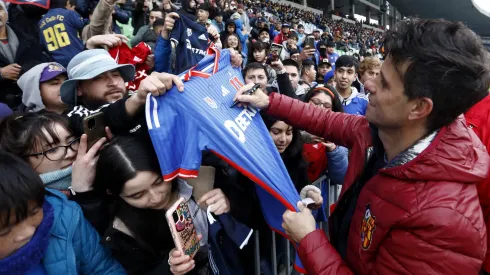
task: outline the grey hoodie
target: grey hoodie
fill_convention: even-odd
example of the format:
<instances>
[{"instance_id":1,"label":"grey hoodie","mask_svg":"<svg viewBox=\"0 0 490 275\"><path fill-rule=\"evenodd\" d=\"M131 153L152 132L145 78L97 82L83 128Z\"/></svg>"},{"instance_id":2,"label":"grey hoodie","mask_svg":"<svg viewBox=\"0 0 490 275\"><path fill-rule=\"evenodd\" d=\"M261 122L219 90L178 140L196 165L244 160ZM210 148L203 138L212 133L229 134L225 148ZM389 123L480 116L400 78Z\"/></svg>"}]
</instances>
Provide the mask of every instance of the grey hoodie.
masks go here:
<instances>
[{"instance_id":1,"label":"grey hoodie","mask_svg":"<svg viewBox=\"0 0 490 275\"><path fill-rule=\"evenodd\" d=\"M40 80L41 74L45 68L51 64L58 66L63 68L63 66L57 63L53 62L46 63L42 63L32 68L26 72L18 79L17 83L23 93L22 98L22 102L26 107L25 111L36 112L45 109L41 96L40 89Z\"/></svg>"}]
</instances>

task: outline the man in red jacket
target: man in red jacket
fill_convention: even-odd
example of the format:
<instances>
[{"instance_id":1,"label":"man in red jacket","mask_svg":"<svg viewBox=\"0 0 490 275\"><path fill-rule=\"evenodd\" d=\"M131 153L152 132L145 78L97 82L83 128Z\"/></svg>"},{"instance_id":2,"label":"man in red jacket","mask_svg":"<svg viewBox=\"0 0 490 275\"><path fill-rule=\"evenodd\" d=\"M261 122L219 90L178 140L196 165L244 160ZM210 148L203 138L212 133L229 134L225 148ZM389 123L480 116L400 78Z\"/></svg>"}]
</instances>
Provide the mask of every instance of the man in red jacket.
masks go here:
<instances>
[{"instance_id":1,"label":"man in red jacket","mask_svg":"<svg viewBox=\"0 0 490 275\"><path fill-rule=\"evenodd\" d=\"M273 41L273 42L277 44L281 44L285 41L287 41L289 37L290 27L288 24L282 24L281 31L279 34L277 34Z\"/></svg>"},{"instance_id":2,"label":"man in red jacket","mask_svg":"<svg viewBox=\"0 0 490 275\"><path fill-rule=\"evenodd\" d=\"M490 72L486 51L477 35L462 24L439 20L410 19L401 22L387 33L384 45L387 55L379 76L366 82L365 86L371 93L365 117L333 112L273 93L268 96L259 90L252 95L242 94L253 85L245 85L235 98L244 104L250 104L291 125L350 149L350 158L342 193L329 221L330 241L322 230L315 230L315 221L308 209L298 203L299 213L287 211L283 217L283 226L291 239L299 243L298 252L302 262L309 274L479 274L487 250L486 230L477 192L476 184L484 180L489 172L489 156L477 136L467 127L461 114L487 95Z\"/></svg>"},{"instance_id":3,"label":"man in red jacket","mask_svg":"<svg viewBox=\"0 0 490 275\"><path fill-rule=\"evenodd\" d=\"M487 95L485 98L476 104L469 110L465 114L465 118L468 126L473 129L476 134L486 147L487 151L490 151L490 95ZM487 228L490 228L490 177L477 185L479 198L485 221ZM490 274L490 253L488 250L484 261L483 268L485 274ZM490 239L487 235L487 249L490 244Z\"/></svg>"}]
</instances>

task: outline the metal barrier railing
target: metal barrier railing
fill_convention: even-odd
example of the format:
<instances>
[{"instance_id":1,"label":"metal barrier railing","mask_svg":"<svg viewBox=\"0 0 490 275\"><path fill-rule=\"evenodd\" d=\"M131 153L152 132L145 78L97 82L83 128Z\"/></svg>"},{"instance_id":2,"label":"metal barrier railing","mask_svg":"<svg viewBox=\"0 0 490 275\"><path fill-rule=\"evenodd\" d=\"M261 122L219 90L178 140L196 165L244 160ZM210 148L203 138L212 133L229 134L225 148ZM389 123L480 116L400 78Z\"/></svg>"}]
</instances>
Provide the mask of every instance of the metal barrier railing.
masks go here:
<instances>
[{"instance_id":1,"label":"metal barrier railing","mask_svg":"<svg viewBox=\"0 0 490 275\"><path fill-rule=\"evenodd\" d=\"M300 274L292 268L293 262L291 255L293 250L293 245L288 240L281 236L276 235L273 231L269 231L272 236L272 241L270 257L271 269L272 275L283 275ZM336 185L330 185L330 181L326 175L324 175L314 182L312 184L323 190L323 185L327 183L329 192L327 207L326 211L327 215L327 219L330 215L330 206L337 201L340 193L340 186ZM260 240L258 231L254 231L253 240L254 238L254 255L255 275L262 275L261 265L262 261L260 250ZM283 249L284 253L284 266L278 264L277 246L276 237L278 237L279 243L282 243L285 249ZM320 222L319 227L324 230L328 237L328 227L326 222ZM269 275L267 271L263 274ZM280 270L279 267L283 267Z\"/></svg>"}]
</instances>

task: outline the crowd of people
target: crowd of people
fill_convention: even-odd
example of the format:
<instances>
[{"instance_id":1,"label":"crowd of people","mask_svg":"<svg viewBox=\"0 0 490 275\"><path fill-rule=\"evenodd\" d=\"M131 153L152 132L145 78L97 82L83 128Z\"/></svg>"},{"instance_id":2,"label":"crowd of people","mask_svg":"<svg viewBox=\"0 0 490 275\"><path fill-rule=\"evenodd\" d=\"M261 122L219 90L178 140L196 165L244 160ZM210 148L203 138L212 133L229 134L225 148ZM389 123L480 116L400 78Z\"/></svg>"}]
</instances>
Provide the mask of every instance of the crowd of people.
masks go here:
<instances>
[{"instance_id":1,"label":"crowd of people","mask_svg":"<svg viewBox=\"0 0 490 275\"><path fill-rule=\"evenodd\" d=\"M273 274L276 267L268 255L273 247L271 228L296 245L295 263L283 261L289 247L275 246L280 272L290 265L305 274L490 274L490 259L486 226L490 226L490 158L486 150L490 148L490 55L477 35L463 24L443 20L405 19L385 33L270 1L213 1L85 0L50 0L47 5L0 1L0 274L254 274L258 263L262 274ZM178 245L175 229L188 227L191 219L199 249L192 253ZM324 176L332 186L343 186L338 202L329 206L329 189L314 184ZM237 149L235 156L224 155L215 148L244 144L246 138L265 144ZM166 213L182 198L189 212L172 223ZM253 231L260 233L259 262L250 237ZM256 157L263 167L255 167L266 179L247 171ZM284 172L288 182L274 182L272 187L263 183ZM327 221L329 236L316 224ZM227 118L230 110L240 110L238 117ZM225 127L214 133L205 127ZM233 99L233 109L223 105ZM220 113L211 118L209 109ZM223 101L211 95L217 92Z\"/></svg>"}]
</instances>

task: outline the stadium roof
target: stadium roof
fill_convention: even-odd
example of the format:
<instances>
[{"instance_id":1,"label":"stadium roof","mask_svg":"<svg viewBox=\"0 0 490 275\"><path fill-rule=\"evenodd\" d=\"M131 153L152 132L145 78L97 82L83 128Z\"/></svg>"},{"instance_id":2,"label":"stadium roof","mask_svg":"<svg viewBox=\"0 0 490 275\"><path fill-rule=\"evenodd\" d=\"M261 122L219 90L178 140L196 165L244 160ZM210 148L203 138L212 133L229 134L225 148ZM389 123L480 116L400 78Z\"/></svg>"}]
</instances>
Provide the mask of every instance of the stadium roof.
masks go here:
<instances>
[{"instance_id":1,"label":"stadium roof","mask_svg":"<svg viewBox=\"0 0 490 275\"><path fill-rule=\"evenodd\" d=\"M415 16L423 18L442 18L453 21L461 21L465 23L477 33L482 36L490 36L490 0L390 0L389 3L396 7L399 12L406 16Z\"/></svg>"}]
</instances>

